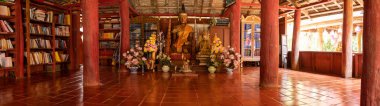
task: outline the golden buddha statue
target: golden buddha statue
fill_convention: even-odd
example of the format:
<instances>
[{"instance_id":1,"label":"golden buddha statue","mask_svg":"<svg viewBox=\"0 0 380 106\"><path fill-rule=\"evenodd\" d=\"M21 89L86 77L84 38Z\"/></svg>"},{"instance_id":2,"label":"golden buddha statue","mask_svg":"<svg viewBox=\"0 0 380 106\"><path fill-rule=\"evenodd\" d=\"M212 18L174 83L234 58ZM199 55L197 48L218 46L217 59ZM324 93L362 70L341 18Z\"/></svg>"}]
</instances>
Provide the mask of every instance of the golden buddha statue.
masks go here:
<instances>
[{"instance_id":1,"label":"golden buddha statue","mask_svg":"<svg viewBox=\"0 0 380 106\"><path fill-rule=\"evenodd\" d=\"M210 37L210 35L206 30L199 39L200 39L199 45L198 49L199 47L199 51L198 54L201 55L209 55L211 52Z\"/></svg>"},{"instance_id":2,"label":"golden buddha statue","mask_svg":"<svg viewBox=\"0 0 380 106\"><path fill-rule=\"evenodd\" d=\"M188 40L188 36L189 38L190 34L193 30L193 28L191 26L187 25L187 14L185 13L181 13L180 12L179 17L181 24L176 26L175 27L172 32L176 34L176 38L177 38L174 45L175 48L177 53L184 53L182 52L188 53L188 50L187 49L183 49L184 44L185 45L189 45L191 43Z\"/></svg>"}]
</instances>

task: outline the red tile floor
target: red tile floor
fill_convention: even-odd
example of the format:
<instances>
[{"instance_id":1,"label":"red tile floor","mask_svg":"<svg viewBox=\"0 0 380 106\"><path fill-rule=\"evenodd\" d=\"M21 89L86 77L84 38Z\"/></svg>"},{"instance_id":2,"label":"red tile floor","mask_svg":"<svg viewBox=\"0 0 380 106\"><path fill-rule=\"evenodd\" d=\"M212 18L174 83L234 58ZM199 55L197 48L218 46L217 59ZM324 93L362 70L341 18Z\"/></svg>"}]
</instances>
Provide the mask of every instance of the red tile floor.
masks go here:
<instances>
[{"instance_id":1,"label":"red tile floor","mask_svg":"<svg viewBox=\"0 0 380 106\"><path fill-rule=\"evenodd\" d=\"M21 105L35 105L39 106L58 105L66 106L81 105L108 105L113 106L117 105L128 106L217 106L238 106L242 105L247 106L254 106L258 105L269 106L279 106L283 105L288 106L298 105L315 106L343 105L344 106L359 105L360 93L360 79L346 79L337 77L307 73L303 72L281 69L280 72L280 88L261 88L258 86L259 82L259 68L244 68L243 73L236 72L232 75L228 75L224 73L209 74L205 72L198 72L199 77L184 77L174 76L172 77L168 74L148 72L144 74L130 74L126 72L119 73L109 68L102 67L100 74L102 86L98 87L83 87L82 79L82 75L80 71L70 74L62 74L54 76L50 74L38 75L34 75L29 81L28 79L15 81L0 79L0 105L10 105L14 106Z\"/></svg>"}]
</instances>

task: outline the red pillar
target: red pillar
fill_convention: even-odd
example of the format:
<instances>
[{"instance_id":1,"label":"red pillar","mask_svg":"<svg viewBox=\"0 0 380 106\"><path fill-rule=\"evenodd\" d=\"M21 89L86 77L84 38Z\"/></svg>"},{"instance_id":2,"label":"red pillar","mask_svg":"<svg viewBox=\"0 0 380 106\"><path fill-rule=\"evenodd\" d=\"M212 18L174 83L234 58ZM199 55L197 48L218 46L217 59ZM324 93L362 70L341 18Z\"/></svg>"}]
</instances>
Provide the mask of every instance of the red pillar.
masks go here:
<instances>
[{"instance_id":1,"label":"red pillar","mask_svg":"<svg viewBox=\"0 0 380 106\"><path fill-rule=\"evenodd\" d=\"M82 10L83 16L83 33L84 37L83 42L84 54L83 59L84 57L84 67L83 74L84 86L97 86L100 84L99 73L99 20L98 7L99 3L98 0L82 0L81 3Z\"/></svg>"},{"instance_id":2,"label":"red pillar","mask_svg":"<svg viewBox=\"0 0 380 106\"><path fill-rule=\"evenodd\" d=\"M301 16L301 11L300 9L296 9L294 15L293 35L292 44L291 61L291 66L292 70L298 70L299 60L299 38L300 32Z\"/></svg>"},{"instance_id":3,"label":"red pillar","mask_svg":"<svg viewBox=\"0 0 380 106\"><path fill-rule=\"evenodd\" d=\"M380 88L380 53L380 19L379 21L380 13L380 1L378 0L364 0L364 22L363 45L363 56L364 54L363 61L363 74L361 84L361 106L379 106L380 104L379 99L380 101L380 94L379 96Z\"/></svg>"},{"instance_id":4,"label":"red pillar","mask_svg":"<svg viewBox=\"0 0 380 106\"><path fill-rule=\"evenodd\" d=\"M241 9L241 0L236 0L235 4L234 4L229 8L233 8L230 10L232 10L230 16L230 32L231 40L230 38L231 43L231 47L235 48L236 52L240 53L241 52L240 49L241 49L240 44L240 25Z\"/></svg>"},{"instance_id":5,"label":"red pillar","mask_svg":"<svg viewBox=\"0 0 380 106\"><path fill-rule=\"evenodd\" d=\"M80 15L80 11L74 11L76 12L72 12L72 39L73 47L72 47L74 52L73 56L70 56L74 58L74 62L72 63L71 63L73 67L72 69L74 70L78 70L80 68L80 64L83 64L83 58L80 57L83 57L83 42L81 38L82 36L82 32L80 30Z\"/></svg>"},{"instance_id":6,"label":"red pillar","mask_svg":"<svg viewBox=\"0 0 380 106\"><path fill-rule=\"evenodd\" d=\"M278 85L278 81L279 51L279 21L278 17L279 9L279 0L262 0L261 3L261 36L260 63L261 61L260 68L260 86L265 87L275 87Z\"/></svg>"},{"instance_id":7,"label":"red pillar","mask_svg":"<svg viewBox=\"0 0 380 106\"><path fill-rule=\"evenodd\" d=\"M344 0L344 4L343 23L343 27L342 46L342 76L346 78L348 78L352 77L352 41L353 23L353 1L351 0Z\"/></svg>"},{"instance_id":8,"label":"red pillar","mask_svg":"<svg viewBox=\"0 0 380 106\"><path fill-rule=\"evenodd\" d=\"M120 7L121 24L121 35L122 33L121 38L121 52L125 52L130 49L130 26L129 9L129 5L128 0L121 0ZM142 46L141 44L140 46Z\"/></svg>"}]
</instances>

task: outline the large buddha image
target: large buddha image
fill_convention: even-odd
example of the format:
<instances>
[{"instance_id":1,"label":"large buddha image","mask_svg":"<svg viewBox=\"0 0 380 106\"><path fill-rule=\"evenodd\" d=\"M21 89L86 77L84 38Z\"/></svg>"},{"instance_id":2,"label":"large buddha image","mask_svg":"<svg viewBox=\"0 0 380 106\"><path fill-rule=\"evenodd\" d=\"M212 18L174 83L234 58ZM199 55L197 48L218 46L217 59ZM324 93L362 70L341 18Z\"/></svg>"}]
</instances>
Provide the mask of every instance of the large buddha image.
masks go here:
<instances>
[{"instance_id":1,"label":"large buddha image","mask_svg":"<svg viewBox=\"0 0 380 106\"><path fill-rule=\"evenodd\" d=\"M193 28L189 25L187 23L187 14L183 12L179 14L180 25L175 26L173 30L172 29L172 33L174 33L175 43L173 45L175 49L176 53L189 53L189 48L184 48L184 46L188 46L191 45L191 41L190 43L188 39L191 35L190 35L192 31L193 33Z\"/></svg>"}]
</instances>

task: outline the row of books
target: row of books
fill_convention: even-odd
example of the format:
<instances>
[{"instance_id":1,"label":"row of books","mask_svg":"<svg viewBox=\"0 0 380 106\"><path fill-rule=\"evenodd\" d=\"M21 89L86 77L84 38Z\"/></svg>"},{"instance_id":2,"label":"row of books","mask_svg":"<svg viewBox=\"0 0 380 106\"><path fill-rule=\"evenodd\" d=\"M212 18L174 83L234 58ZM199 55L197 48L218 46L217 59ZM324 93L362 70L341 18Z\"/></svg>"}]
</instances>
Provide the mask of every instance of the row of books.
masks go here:
<instances>
[{"instance_id":1,"label":"row of books","mask_svg":"<svg viewBox=\"0 0 380 106\"><path fill-rule=\"evenodd\" d=\"M59 48L63 49L67 48L67 44L65 40L55 40L55 48Z\"/></svg>"},{"instance_id":2,"label":"row of books","mask_svg":"<svg viewBox=\"0 0 380 106\"><path fill-rule=\"evenodd\" d=\"M119 44L118 42L100 42L100 48L117 48Z\"/></svg>"},{"instance_id":3,"label":"row of books","mask_svg":"<svg viewBox=\"0 0 380 106\"><path fill-rule=\"evenodd\" d=\"M4 5L0 5L0 15L3 16L11 16L10 8L9 7Z\"/></svg>"},{"instance_id":4,"label":"row of books","mask_svg":"<svg viewBox=\"0 0 380 106\"><path fill-rule=\"evenodd\" d=\"M6 53L0 53L0 67L3 68L8 68L13 67L13 64L12 57L10 57L6 56ZM14 32L14 30L9 23L5 20L0 20L0 32L6 32L4 33ZM2 39L1 38L0 43L1 50L13 49L13 47L12 43L10 39ZM3 16L11 16L11 10L8 6L2 5L0 5L0 15ZM14 3L14 0L0 0L0 2Z\"/></svg>"},{"instance_id":5,"label":"row of books","mask_svg":"<svg viewBox=\"0 0 380 106\"><path fill-rule=\"evenodd\" d=\"M0 42L0 46L1 48L0 49L3 50L13 49L14 48L11 40L9 39L1 39Z\"/></svg>"},{"instance_id":6,"label":"row of books","mask_svg":"<svg viewBox=\"0 0 380 106\"><path fill-rule=\"evenodd\" d=\"M120 18L100 18L100 21L98 22L103 23L119 23L120 22Z\"/></svg>"},{"instance_id":7,"label":"row of books","mask_svg":"<svg viewBox=\"0 0 380 106\"><path fill-rule=\"evenodd\" d=\"M55 23L59 24L70 25L71 21L70 15L69 14L65 14L61 13L63 14L58 14L56 17Z\"/></svg>"},{"instance_id":8,"label":"row of books","mask_svg":"<svg viewBox=\"0 0 380 106\"><path fill-rule=\"evenodd\" d=\"M58 62L67 62L69 59L69 55L67 54L56 52L54 53L55 61Z\"/></svg>"},{"instance_id":9,"label":"row of books","mask_svg":"<svg viewBox=\"0 0 380 106\"><path fill-rule=\"evenodd\" d=\"M120 39L121 32L120 34L120 32L116 33L112 32L106 32L102 33L102 34L100 38L103 39Z\"/></svg>"},{"instance_id":10,"label":"row of books","mask_svg":"<svg viewBox=\"0 0 380 106\"><path fill-rule=\"evenodd\" d=\"M57 26L55 29L55 34L58 36L70 36L70 31L68 26Z\"/></svg>"},{"instance_id":11,"label":"row of books","mask_svg":"<svg viewBox=\"0 0 380 106\"><path fill-rule=\"evenodd\" d=\"M50 40L48 40L39 38L37 39L29 39L31 40L30 43L30 48L45 48L50 49L51 47L51 45Z\"/></svg>"},{"instance_id":12,"label":"row of books","mask_svg":"<svg viewBox=\"0 0 380 106\"><path fill-rule=\"evenodd\" d=\"M4 33L14 32L14 31L10 24L5 20L0 20L0 32L6 32Z\"/></svg>"},{"instance_id":13,"label":"row of books","mask_svg":"<svg viewBox=\"0 0 380 106\"><path fill-rule=\"evenodd\" d=\"M7 57L5 53L0 53L0 67L3 68L8 68L13 67L12 57Z\"/></svg>"},{"instance_id":14,"label":"row of books","mask_svg":"<svg viewBox=\"0 0 380 106\"><path fill-rule=\"evenodd\" d=\"M30 58L30 65L45 64L49 64L53 62L52 56L51 53L45 52L31 52L30 55L31 55ZM24 55L27 56L27 52L25 52Z\"/></svg>"},{"instance_id":15,"label":"row of books","mask_svg":"<svg viewBox=\"0 0 380 106\"><path fill-rule=\"evenodd\" d=\"M30 16L31 20L35 20L47 22L53 22L53 11L48 11L34 7L31 7L30 10Z\"/></svg>"},{"instance_id":16,"label":"row of books","mask_svg":"<svg viewBox=\"0 0 380 106\"><path fill-rule=\"evenodd\" d=\"M51 35L51 27L47 26L43 26L39 24L34 24L30 23L30 33L33 34L40 34L47 35Z\"/></svg>"},{"instance_id":17,"label":"row of books","mask_svg":"<svg viewBox=\"0 0 380 106\"><path fill-rule=\"evenodd\" d=\"M106 23L108 24L103 24L103 28L106 29L120 29L121 24L120 26L120 24L116 24Z\"/></svg>"}]
</instances>

